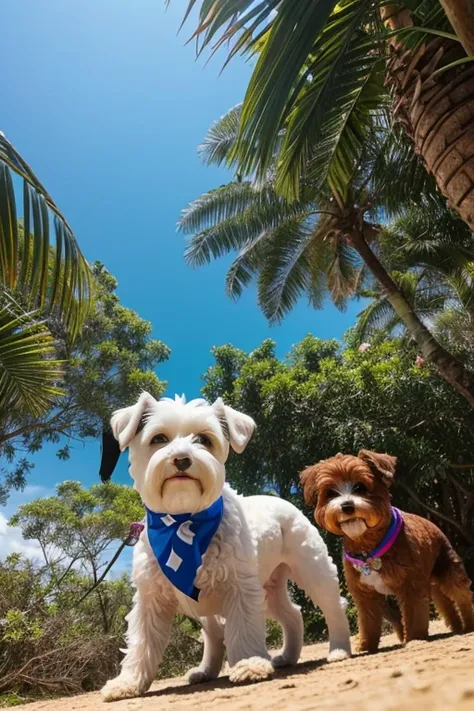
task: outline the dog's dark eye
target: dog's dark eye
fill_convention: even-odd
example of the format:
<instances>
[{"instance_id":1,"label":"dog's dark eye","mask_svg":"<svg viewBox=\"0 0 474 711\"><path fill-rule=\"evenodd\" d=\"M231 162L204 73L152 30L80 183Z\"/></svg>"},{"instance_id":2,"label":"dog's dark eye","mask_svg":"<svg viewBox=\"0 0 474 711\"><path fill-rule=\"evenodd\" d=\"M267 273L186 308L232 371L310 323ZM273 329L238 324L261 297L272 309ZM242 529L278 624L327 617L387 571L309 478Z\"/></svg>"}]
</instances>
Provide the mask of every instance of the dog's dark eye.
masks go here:
<instances>
[{"instance_id":1,"label":"dog's dark eye","mask_svg":"<svg viewBox=\"0 0 474 711\"><path fill-rule=\"evenodd\" d=\"M333 490L329 490L326 495L327 500L331 500L339 496L339 494L338 492Z\"/></svg>"},{"instance_id":2,"label":"dog's dark eye","mask_svg":"<svg viewBox=\"0 0 474 711\"><path fill-rule=\"evenodd\" d=\"M193 442L199 444L200 444L207 448L211 448L212 446L212 442L210 438L207 435L203 434L199 434L194 437Z\"/></svg>"},{"instance_id":3,"label":"dog's dark eye","mask_svg":"<svg viewBox=\"0 0 474 711\"><path fill-rule=\"evenodd\" d=\"M168 437L164 434L163 433L159 433L152 438L150 442L150 445L164 444L169 442L169 441Z\"/></svg>"},{"instance_id":4,"label":"dog's dark eye","mask_svg":"<svg viewBox=\"0 0 474 711\"><path fill-rule=\"evenodd\" d=\"M357 483L353 488L353 493L358 494L365 494L367 491L367 489L365 485L361 483Z\"/></svg>"}]
</instances>

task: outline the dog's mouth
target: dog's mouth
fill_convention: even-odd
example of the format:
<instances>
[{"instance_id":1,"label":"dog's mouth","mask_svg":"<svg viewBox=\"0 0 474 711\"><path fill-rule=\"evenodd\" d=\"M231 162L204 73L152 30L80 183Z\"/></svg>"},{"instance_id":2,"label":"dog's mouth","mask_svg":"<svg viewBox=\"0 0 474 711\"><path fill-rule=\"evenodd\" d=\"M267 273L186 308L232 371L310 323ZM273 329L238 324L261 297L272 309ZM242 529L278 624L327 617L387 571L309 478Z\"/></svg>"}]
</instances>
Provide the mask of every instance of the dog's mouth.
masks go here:
<instances>
[{"instance_id":1,"label":"dog's mouth","mask_svg":"<svg viewBox=\"0 0 474 711\"><path fill-rule=\"evenodd\" d=\"M193 476L180 472L178 472L174 474L167 478L166 482L172 481L176 481L180 482L187 481L196 481L196 480Z\"/></svg>"},{"instance_id":2,"label":"dog's mouth","mask_svg":"<svg viewBox=\"0 0 474 711\"><path fill-rule=\"evenodd\" d=\"M358 538L362 536L365 532L367 528L367 522L362 518L358 517L346 518L348 519L340 520L338 523L344 534L351 538Z\"/></svg>"}]
</instances>

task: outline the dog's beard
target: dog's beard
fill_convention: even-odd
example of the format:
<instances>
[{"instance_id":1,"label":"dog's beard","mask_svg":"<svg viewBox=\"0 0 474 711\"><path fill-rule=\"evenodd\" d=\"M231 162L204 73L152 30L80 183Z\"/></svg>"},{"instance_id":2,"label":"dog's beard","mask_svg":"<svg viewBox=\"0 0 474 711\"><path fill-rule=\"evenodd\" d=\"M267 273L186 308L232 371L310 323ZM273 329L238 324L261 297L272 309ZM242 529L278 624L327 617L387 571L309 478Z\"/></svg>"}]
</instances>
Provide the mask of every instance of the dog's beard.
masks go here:
<instances>
[{"instance_id":1,"label":"dog's beard","mask_svg":"<svg viewBox=\"0 0 474 711\"><path fill-rule=\"evenodd\" d=\"M188 479L171 477L164 482L162 490L162 494L163 510L170 514L195 513L202 507L201 502L202 502L203 490L201 483L198 479Z\"/></svg>"},{"instance_id":2,"label":"dog's beard","mask_svg":"<svg viewBox=\"0 0 474 711\"><path fill-rule=\"evenodd\" d=\"M178 474L168 461L150 461L143 479L138 471L134 472L135 485L141 496L143 503L151 510L171 514L196 513L207 508L217 500L222 493L225 480L225 466L209 456L203 455L198 458L195 454L192 465L189 470Z\"/></svg>"},{"instance_id":3,"label":"dog's beard","mask_svg":"<svg viewBox=\"0 0 474 711\"><path fill-rule=\"evenodd\" d=\"M350 520L344 521L339 524L344 534L353 539L361 538L365 532L367 528L367 524L363 519L359 518L355 518Z\"/></svg>"}]
</instances>

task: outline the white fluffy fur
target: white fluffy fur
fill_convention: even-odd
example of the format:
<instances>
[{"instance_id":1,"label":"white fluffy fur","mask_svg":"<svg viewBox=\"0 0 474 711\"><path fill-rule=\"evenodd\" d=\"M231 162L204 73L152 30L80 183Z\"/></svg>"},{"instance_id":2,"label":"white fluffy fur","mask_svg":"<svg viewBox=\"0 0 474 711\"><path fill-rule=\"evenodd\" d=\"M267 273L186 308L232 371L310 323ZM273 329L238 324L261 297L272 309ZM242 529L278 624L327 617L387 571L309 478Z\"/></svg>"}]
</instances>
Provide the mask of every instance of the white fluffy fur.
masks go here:
<instances>
[{"instance_id":1,"label":"white fluffy fur","mask_svg":"<svg viewBox=\"0 0 474 711\"><path fill-rule=\"evenodd\" d=\"M172 514L205 509L223 493L224 513L222 522L204 557L195 583L202 591L197 603L173 587L161 571L144 532L134 550L132 575L136 588L133 607L128 617L127 648L120 675L105 685L102 696L108 701L138 696L146 692L153 680L167 645L174 615L179 612L200 620L203 628L204 652L200 666L187 674L190 684L216 679L221 669L225 647L227 651L231 682L260 681L271 675L275 667L297 664L303 641L303 625L300 609L291 602L287 588L288 578L292 578L323 611L329 630L329 661L350 656L349 628L345 613L345 601L340 597L337 570L319 533L293 505L279 498L266 496L240 497L225 482L225 463L230 449L221 417L226 417L231 447L242 452L255 429L252 419L225 406L219 399L213 406L198 400L185 404L184 399L156 401L145 393L134 407L117 412L112 419L114 432L122 448L130 447L130 472L145 504L150 508ZM265 644L265 615L278 620L284 628L283 652L272 660ZM189 457L192 463L187 472L191 480L172 480L177 468L172 463L181 456ZM196 435L206 432L213 444L206 448L196 440ZM157 433L165 433L169 441L159 445L149 445ZM144 429L134 436L145 410L148 414Z\"/></svg>"}]
</instances>

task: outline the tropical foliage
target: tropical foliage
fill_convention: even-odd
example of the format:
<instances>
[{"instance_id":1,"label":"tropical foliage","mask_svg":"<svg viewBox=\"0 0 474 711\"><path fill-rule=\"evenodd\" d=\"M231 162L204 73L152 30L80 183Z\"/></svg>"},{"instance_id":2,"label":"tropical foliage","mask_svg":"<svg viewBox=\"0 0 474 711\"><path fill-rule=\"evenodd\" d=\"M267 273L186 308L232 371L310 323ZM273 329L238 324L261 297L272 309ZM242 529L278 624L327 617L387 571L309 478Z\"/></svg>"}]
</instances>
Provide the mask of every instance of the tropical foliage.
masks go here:
<instances>
[{"instance_id":1,"label":"tropical foliage","mask_svg":"<svg viewBox=\"0 0 474 711\"><path fill-rule=\"evenodd\" d=\"M277 358L273 341L267 340L249 354L229 344L212 349L215 362L204 375L203 395L210 400L222 395L227 402L253 416L258 424L253 440L241 456L231 456L226 470L231 484L242 494L268 493L283 496L313 515L303 504L298 474L303 467L338 451L355 452L363 446L394 453L399 461L393 498L404 509L432 518L449 536L474 575L474 481L472 408L432 371L413 346L403 340L377 336L360 348L352 330L343 344L308 336L283 359ZM116 671L120 660L125 612L131 605L132 591L127 571L129 556L123 551L129 522L142 517L142 507L133 489L109 483L85 489L75 481L58 485L56 496L22 505L9 524L19 526L27 541L38 546L40 558L33 563L14 554L0 564L0 690L6 703L18 702L39 694L70 693L97 688ZM160 676L181 674L200 659L202 648L196 624L178 616ZM321 615L296 587L292 596L303 608L307 642L325 637L325 624ZM125 571L100 583L108 561L118 559ZM269 624L268 644L275 646L282 644L279 625ZM324 534L334 559L340 564L340 540ZM353 625L353 608L348 608Z\"/></svg>"},{"instance_id":2,"label":"tropical foliage","mask_svg":"<svg viewBox=\"0 0 474 711\"><path fill-rule=\"evenodd\" d=\"M379 131L367 138L358 158L358 168L344 194L335 191L329 177L324 184L307 180L298 200L289 201L277 194L272 170L261 180L244 180L239 176L231 183L203 195L183 211L179 224L183 232L193 235L184 256L192 266L201 265L228 252L238 252L227 274L227 291L234 298L240 296L243 289L256 277L260 307L270 321L281 320L303 294L314 308L321 308L328 293L338 308L343 308L348 298L364 292L367 281L374 283L383 300L417 342L425 357L436 364L442 376L474 405L474 379L471 372L439 343L427 327L413 300L390 268L401 246L393 239L394 259L383 260L390 251L381 219L390 215L407 216L417 205L419 213L427 214L424 221L437 226L436 233L402 248L411 255L406 258L417 271L437 257L439 270L446 277L457 279L462 272L468 270L474 254L474 245L470 231L449 209L403 137L391 134L388 141ZM235 107L212 127L199 150L205 161L220 163L235 150L238 139L236 128L240 107ZM411 181L407 182L398 172L400 160L409 159Z\"/></svg>"},{"instance_id":3,"label":"tropical foliage","mask_svg":"<svg viewBox=\"0 0 474 711\"><path fill-rule=\"evenodd\" d=\"M474 292L472 285L474 258L474 243L472 235L465 225L451 210L435 209L427 210L418 206L412 206L406 212L381 231L378 247L380 258L390 271L417 314L433 327L435 334L439 332L438 323L446 323L445 312L455 309L466 326L474 313ZM358 318L356 329L361 341L367 340L374 331L399 332L404 330L404 324L391 305L386 295L374 279L371 284L366 278L366 284L359 290L362 296L370 298L371 302ZM450 339L446 340L441 333L440 337L450 351L465 358L469 357L468 348L460 349Z\"/></svg>"},{"instance_id":4,"label":"tropical foliage","mask_svg":"<svg viewBox=\"0 0 474 711\"><path fill-rule=\"evenodd\" d=\"M16 408L7 410L0 418L0 455L3 461L0 467L0 501L5 498L12 487L21 488L33 464L30 457L46 443L56 444L59 459L66 460L76 445L86 439L100 437L104 424L109 420L111 412L126 403L134 400L143 389L159 397L164 393L167 384L160 380L154 371L157 365L168 358L170 351L166 345L151 337L152 325L139 317L137 313L121 305L116 293L117 281L99 262L92 266L94 297L90 313L78 337L73 341L59 323L52 319L47 320L49 345L52 354L62 362L61 391L52 394L48 408L39 412L30 407L23 410ZM45 361L48 367L58 369L56 360ZM28 385L32 377L32 371L27 370ZM41 390L36 389L36 397L41 396ZM26 367L29 361L22 360Z\"/></svg>"},{"instance_id":5,"label":"tropical foliage","mask_svg":"<svg viewBox=\"0 0 474 711\"><path fill-rule=\"evenodd\" d=\"M56 355L54 338L48 321L57 323L72 342L77 336L88 314L91 300L91 273L68 223L31 169L9 141L0 132L0 416L2 420L12 415L38 417L47 411L61 392L59 385L63 375L62 364ZM17 196L22 182L22 199L20 207Z\"/></svg>"},{"instance_id":6,"label":"tropical foliage","mask_svg":"<svg viewBox=\"0 0 474 711\"><path fill-rule=\"evenodd\" d=\"M0 705L14 705L38 695L69 694L98 688L118 672L125 629L125 616L131 605L133 592L127 569L130 562L128 556L121 573L95 587L106 561L125 535L130 521L142 518L143 511L137 495L131 488L112 484L94 486L87 490L76 482L66 482L58 486L56 496L33 501L20 507L10 524L19 526L25 538L39 547L42 556L32 561L14 553L0 563ZM174 624L173 638L160 671L163 676L179 674L198 660L202 652L196 624L179 617Z\"/></svg>"},{"instance_id":7,"label":"tropical foliage","mask_svg":"<svg viewBox=\"0 0 474 711\"><path fill-rule=\"evenodd\" d=\"M29 308L53 314L62 321L72 336L77 334L87 315L91 296L90 270L78 246L70 226L32 170L4 135L0 135L0 285L13 292L18 291ZM20 212L17 202L14 176L21 180L23 198Z\"/></svg>"},{"instance_id":8,"label":"tropical foliage","mask_svg":"<svg viewBox=\"0 0 474 711\"><path fill-rule=\"evenodd\" d=\"M349 331L344 349L337 341L322 341L308 334L282 361L276 357L274 342L266 340L249 355L229 344L213 349L215 364L206 372L203 392L210 401L218 396L254 417L257 425L254 437L244 453L231 459L227 467L228 476L236 488L247 493L271 491L304 507L299 486L299 472L306 466L339 452L356 453L361 447L388 452L398 457L397 475L393 492L394 502L402 508L430 518L446 532L464 558L472 576L474 571L474 463L472 459L474 428L472 408L430 369L416 348L402 340L384 337L354 348L353 333ZM331 536L328 543L339 560L339 542Z\"/></svg>"},{"instance_id":9,"label":"tropical foliage","mask_svg":"<svg viewBox=\"0 0 474 711\"><path fill-rule=\"evenodd\" d=\"M202 50L230 44L229 59L239 53L256 55L256 64L245 95L236 144L229 159L243 176L254 174L264 179L269 168L276 168L276 191L291 199L300 198L307 180L328 182L342 200L358 169L361 150L371 133L387 130L395 121L410 139L451 204L473 228L472 181L474 126L470 116L465 121L465 97L472 88L474 67L468 54L473 54L474 20L466 2L456 10L452 0L408 0L398 3L367 0L266 0L256 4L248 0L202 0L196 32ZM188 12L196 4L196 0L189 0ZM449 18L458 34L453 32Z\"/></svg>"}]
</instances>

